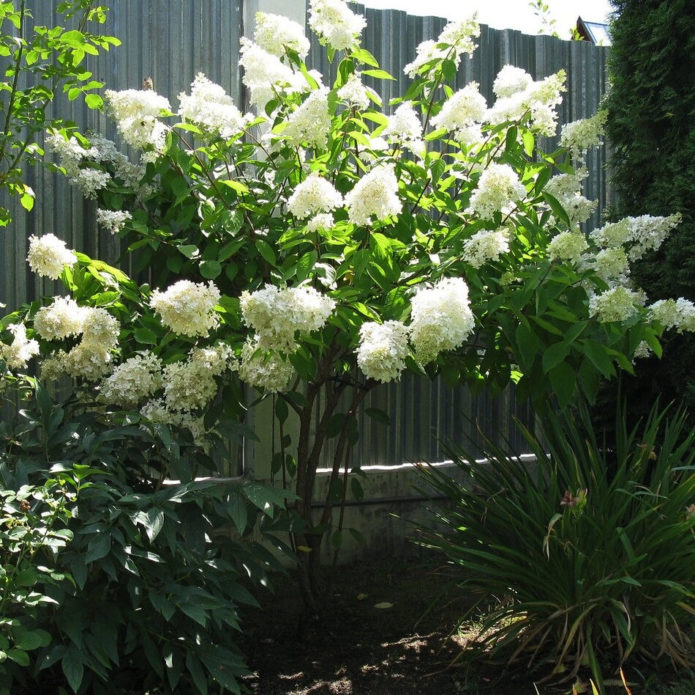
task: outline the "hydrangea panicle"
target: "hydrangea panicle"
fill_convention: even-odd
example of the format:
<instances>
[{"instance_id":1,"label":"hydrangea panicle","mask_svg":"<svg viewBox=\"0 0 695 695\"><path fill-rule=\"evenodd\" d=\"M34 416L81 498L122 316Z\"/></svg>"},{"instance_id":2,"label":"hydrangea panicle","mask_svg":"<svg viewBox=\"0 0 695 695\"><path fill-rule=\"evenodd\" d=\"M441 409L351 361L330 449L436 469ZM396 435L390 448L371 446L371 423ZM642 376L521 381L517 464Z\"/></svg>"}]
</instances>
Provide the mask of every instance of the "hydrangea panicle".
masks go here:
<instances>
[{"instance_id":1,"label":"hydrangea panicle","mask_svg":"<svg viewBox=\"0 0 695 695\"><path fill-rule=\"evenodd\" d=\"M34 317L34 328L40 337L46 340L58 340L81 334L86 316L87 309L78 305L73 299L65 297L55 297L52 304L39 309Z\"/></svg>"},{"instance_id":2,"label":"hydrangea panicle","mask_svg":"<svg viewBox=\"0 0 695 695\"><path fill-rule=\"evenodd\" d=\"M496 230L481 230L477 232L470 238L465 241L463 247L463 259L472 266L478 268L488 261L496 261L504 254L509 252L509 232L505 229L500 229Z\"/></svg>"},{"instance_id":3,"label":"hydrangea panicle","mask_svg":"<svg viewBox=\"0 0 695 695\"><path fill-rule=\"evenodd\" d=\"M191 95L184 93L179 94L179 115L186 120L213 134L217 134L223 138L229 138L243 130L248 119L242 115L231 97L227 95L224 89L211 81L202 73L198 73L191 86Z\"/></svg>"},{"instance_id":4,"label":"hydrangea panicle","mask_svg":"<svg viewBox=\"0 0 695 695\"><path fill-rule=\"evenodd\" d=\"M477 187L470 198L470 211L477 214L483 219L492 219L497 212L505 214L510 210L513 204L523 199L526 195L526 190L512 167L507 164L492 163L482 172Z\"/></svg>"},{"instance_id":5,"label":"hydrangea panicle","mask_svg":"<svg viewBox=\"0 0 695 695\"><path fill-rule=\"evenodd\" d=\"M368 224L373 216L381 220L393 215L398 215L402 209L402 204L398 196L398 183L393 166L384 164L375 167L368 173L358 180L353 189L345 195L345 200L350 221L358 225Z\"/></svg>"},{"instance_id":6,"label":"hydrangea panicle","mask_svg":"<svg viewBox=\"0 0 695 695\"><path fill-rule=\"evenodd\" d=\"M364 323L360 329L360 343L356 352L358 366L367 377L383 383L398 380L402 372L406 368L405 360L409 353L408 340L409 328L399 321L387 321L382 324L371 322Z\"/></svg>"},{"instance_id":7,"label":"hydrangea panicle","mask_svg":"<svg viewBox=\"0 0 695 695\"><path fill-rule=\"evenodd\" d=\"M32 235L29 239L29 251L26 259L32 271L41 276L56 280L60 277L65 267L73 267L77 262L77 257L73 251L68 250L64 241L49 233L39 237Z\"/></svg>"},{"instance_id":8,"label":"hydrangea panicle","mask_svg":"<svg viewBox=\"0 0 695 695\"><path fill-rule=\"evenodd\" d=\"M348 7L345 0L310 0L309 11L309 24L311 28L317 35L322 44L327 45L336 50L349 50L359 45L359 37L366 24L365 18L361 15L353 13Z\"/></svg>"},{"instance_id":9,"label":"hydrangea panicle","mask_svg":"<svg viewBox=\"0 0 695 695\"><path fill-rule=\"evenodd\" d=\"M457 68L460 62L460 56L465 53L472 54L477 46L473 38L480 36L480 28L477 18L474 16L468 19L448 23L442 31L436 41L430 40L423 41L417 46L415 59L404 67L403 72L411 78L415 77L423 68L433 61L443 60L448 57L453 60Z\"/></svg>"},{"instance_id":10,"label":"hydrangea panicle","mask_svg":"<svg viewBox=\"0 0 695 695\"><path fill-rule=\"evenodd\" d=\"M304 33L304 29L301 25L285 16L262 12L256 12L255 19L254 41L263 49L272 55L282 58L285 54L287 48L297 53L303 61L309 53L310 43Z\"/></svg>"},{"instance_id":11,"label":"hydrangea panicle","mask_svg":"<svg viewBox=\"0 0 695 695\"><path fill-rule=\"evenodd\" d=\"M150 300L150 306L160 315L163 324L177 334L194 337L199 336L205 337L218 323L218 317L213 310L221 296L219 291L210 280L207 285L186 280L181 280L172 285L164 292L154 291Z\"/></svg>"},{"instance_id":12,"label":"hydrangea panicle","mask_svg":"<svg viewBox=\"0 0 695 695\"><path fill-rule=\"evenodd\" d=\"M463 278L443 278L431 287L420 287L412 300L410 339L418 359L424 364L434 361L440 352L452 350L462 345L465 339L472 333L475 323L468 296L468 288Z\"/></svg>"},{"instance_id":13,"label":"hydrangea panicle","mask_svg":"<svg viewBox=\"0 0 695 695\"><path fill-rule=\"evenodd\" d=\"M13 340L11 344L0 344L0 359L4 360L7 366L11 369L21 369L25 368L32 357L39 354L40 349L37 340L27 338L26 329L24 324L21 323L17 324L10 324L7 328L13 335Z\"/></svg>"},{"instance_id":14,"label":"hydrangea panicle","mask_svg":"<svg viewBox=\"0 0 695 695\"><path fill-rule=\"evenodd\" d=\"M289 389L296 376L294 368L290 362L279 353L266 350L259 346L258 339L246 341L242 349L239 370L239 376L241 380L254 387L272 393L285 392Z\"/></svg>"},{"instance_id":15,"label":"hydrangea panicle","mask_svg":"<svg viewBox=\"0 0 695 695\"><path fill-rule=\"evenodd\" d=\"M289 116L286 121L286 126L282 132L282 136L292 147L298 147L305 144L313 148L325 148L327 143L331 125L331 118L328 105L328 89L322 88L311 92L304 102L293 112Z\"/></svg>"},{"instance_id":16,"label":"hydrangea panicle","mask_svg":"<svg viewBox=\"0 0 695 695\"><path fill-rule=\"evenodd\" d=\"M596 316L599 322L620 322L628 320L637 314L640 307L644 306L646 298L643 292L629 289L623 286L617 286L600 294L596 294L590 297L589 316Z\"/></svg>"},{"instance_id":17,"label":"hydrangea panicle","mask_svg":"<svg viewBox=\"0 0 695 695\"><path fill-rule=\"evenodd\" d=\"M100 384L100 398L103 402L128 408L132 408L151 396L162 387L162 364L160 359L149 351L130 358L114 368L113 372Z\"/></svg>"}]
</instances>

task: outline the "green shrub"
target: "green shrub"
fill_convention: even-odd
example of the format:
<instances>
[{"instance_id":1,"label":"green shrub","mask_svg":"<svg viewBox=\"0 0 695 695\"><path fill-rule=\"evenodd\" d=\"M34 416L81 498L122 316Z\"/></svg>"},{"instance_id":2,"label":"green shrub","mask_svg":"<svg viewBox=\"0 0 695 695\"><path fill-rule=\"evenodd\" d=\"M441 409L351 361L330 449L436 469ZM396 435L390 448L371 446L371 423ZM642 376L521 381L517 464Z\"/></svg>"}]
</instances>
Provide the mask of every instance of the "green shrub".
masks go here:
<instances>
[{"instance_id":1,"label":"green shrub","mask_svg":"<svg viewBox=\"0 0 695 695\"><path fill-rule=\"evenodd\" d=\"M617 14L611 26L612 45L609 62L611 87L606 102L608 113L606 132L611 144L611 172L616 191L616 216L680 212L683 217L678 231L658 251L648 254L633 267L631 275L653 301L675 294L693 300L695 296L695 192L692 183L695 172L695 130L692 115L695 108L695 5L688 0L611 0ZM695 354L695 341L690 334L674 333L664 337L664 355L662 360L637 361L637 379L625 379L624 386L637 406L651 403L658 394L664 402L679 398L692 410L695 403L695 382L689 366Z\"/></svg>"},{"instance_id":2,"label":"green shrub","mask_svg":"<svg viewBox=\"0 0 695 695\"><path fill-rule=\"evenodd\" d=\"M8 685L12 683L14 673L18 673L31 663L30 652L49 645L52 637L42 626L41 617L54 602L50 591L68 577L56 568L56 557L72 539L73 535L67 526L76 504L75 491L68 476L59 475L48 478L41 486L21 485L16 490L0 488L0 674L3 678L0 693L9 693Z\"/></svg>"},{"instance_id":3,"label":"green shrub","mask_svg":"<svg viewBox=\"0 0 695 695\"><path fill-rule=\"evenodd\" d=\"M29 380L24 396L24 423L7 437L0 473L6 499L15 499L14 489L27 490L27 482L48 488L57 475L70 480L79 491L71 515L62 515L63 531L51 532L61 540L60 553L50 552L55 543L44 542L33 555L25 554L23 571L42 576L51 572L41 585L45 601L31 605L28 615L34 635L23 655L17 653L25 636L0 666L0 691L20 695L39 692L114 693L186 693L240 692L238 677L247 671L236 643L240 632L239 605L258 605L249 590L266 580L266 569L278 564L270 552L248 538L258 525L266 531L285 495L252 482L234 483L196 476L214 471L213 459L182 434L160 426L151 431L124 421L118 426L97 409L87 410L71 397L57 402L38 384ZM189 473L183 480L173 480L173 471ZM16 621L19 609L9 615ZM26 607L15 601L15 609Z\"/></svg>"},{"instance_id":4,"label":"green shrub","mask_svg":"<svg viewBox=\"0 0 695 695\"><path fill-rule=\"evenodd\" d=\"M538 461L534 466L487 441L488 463L469 463L464 451L452 452L461 483L440 468L422 467L425 478L447 501L436 511L436 525L423 531L423 544L442 552L461 569L460 588L494 605L485 615L471 654L490 649L490 658L533 666L553 677L572 677L587 664L602 689L602 670L624 664L631 656L666 657L675 665L689 666L693 664L691 634L695 611L695 446L695 433L684 430L684 414L678 413L669 419L655 408L641 429L628 432L622 412L618 416L616 449L606 450L593 431L585 406L573 412L543 417L543 439L523 432Z\"/></svg>"}]
</instances>

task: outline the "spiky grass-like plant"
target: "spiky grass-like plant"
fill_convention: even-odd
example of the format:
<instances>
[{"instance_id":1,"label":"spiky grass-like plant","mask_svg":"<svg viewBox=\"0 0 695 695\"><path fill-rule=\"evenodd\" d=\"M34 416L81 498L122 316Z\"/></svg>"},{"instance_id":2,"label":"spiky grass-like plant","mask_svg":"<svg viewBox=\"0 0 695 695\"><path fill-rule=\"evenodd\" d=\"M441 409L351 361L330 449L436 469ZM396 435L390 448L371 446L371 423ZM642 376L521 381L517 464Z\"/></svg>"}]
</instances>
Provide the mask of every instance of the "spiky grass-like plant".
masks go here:
<instances>
[{"instance_id":1,"label":"spiky grass-like plant","mask_svg":"<svg viewBox=\"0 0 695 695\"><path fill-rule=\"evenodd\" d=\"M460 588L487 602L496 597L493 608L486 613L471 654L485 650L491 658L544 669L546 676L574 677L582 666L589 666L602 693L604 668L621 666L633 655L670 659L674 665L691 667L695 659L691 634L695 612L695 432L686 432L684 415L679 412L670 417L655 407L644 425L628 432L622 412L617 414L617 447L608 451L593 430L587 408L581 406L572 411L543 416L541 437L521 428L537 462L531 464L487 439L485 463L475 462L461 449L451 451L457 475L440 468L422 466L424 478L446 501L435 510L436 523L422 530L422 544L443 552L453 564L461 566Z\"/></svg>"}]
</instances>

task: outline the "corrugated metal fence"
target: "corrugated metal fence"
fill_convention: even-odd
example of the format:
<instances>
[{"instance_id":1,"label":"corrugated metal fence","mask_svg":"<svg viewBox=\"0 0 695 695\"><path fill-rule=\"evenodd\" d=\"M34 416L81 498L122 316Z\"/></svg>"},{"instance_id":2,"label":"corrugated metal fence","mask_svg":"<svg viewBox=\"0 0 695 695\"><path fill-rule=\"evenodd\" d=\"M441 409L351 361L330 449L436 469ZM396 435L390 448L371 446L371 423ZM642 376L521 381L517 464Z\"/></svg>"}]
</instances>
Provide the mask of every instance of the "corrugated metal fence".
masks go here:
<instances>
[{"instance_id":1,"label":"corrugated metal fence","mask_svg":"<svg viewBox=\"0 0 695 695\"><path fill-rule=\"evenodd\" d=\"M238 69L240 35L244 34L242 0L149 0L145 2L111 0L109 17L102 33L119 37L124 45L85 63L109 89L139 88L144 78L151 75L157 91L175 102L178 93L187 89L199 70L221 85L241 103L242 92ZM367 405L389 411L394 423L388 430L368 418L360 423L361 441L355 456L363 465L397 463L408 460L441 458L440 441L460 439L462 432L473 433L476 420L484 431L513 436L510 413L515 412L528 421L531 416L527 408L516 408L512 392L494 401L485 395L473 398L465 388L449 389L441 383L407 378L400 384L375 389ZM94 204L86 203L61 179L38 167L28 170L27 181L37 193L36 209L29 215L14 207L14 220L0 241L0 299L10 308L57 290L53 283L35 278L25 264L28 237L50 231L65 239L71 247L113 262L118 254L117 240L96 229ZM594 113L605 90L605 69L608 49L581 42L570 42L544 36L528 36L513 30L495 30L483 25L476 53L462 60L457 81L459 88L472 80L479 82L481 92L492 102L492 83L499 69L508 63L524 68L537 80L564 67L568 76L568 90L559 114L561 124ZM416 46L423 40L436 38L447 21L440 18L410 16L401 11L354 7L365 14L368 22L362 44L375 55L382 67L398 79L387 84L383 102L404 91L407 81L401 68L414 57ZM100 113L88 110L80 103L59 98L53 112L78 123L82 128L97 130L115 139L114 127ZM588 162L591 174L585 195L600 199L599 216L610 198L605 174L603 154L594 154ZM54 25L57 0L30 1L36 24ZM312 49L314 64L329 80L337 66L329 64L315 39Z\"/></svg>"},{"instance_id":2,"label":"corrugated metal fence","mask_svg":"<svg viewBox=\"0 0 695 695\"><path fill-rule=\"evenodd\" d=\"M93 31L118 37L124 44L96 57L88 56L83 65L110 90L140 89L144 78L152 76L157 92L168 97L175 109L178 93L188 90L196 74L202 71L212 80L222 85L239 102L241 98L241 85L238 67L240 38L243 29L241 0L145 0L110 0L107 22ZM113 261L118 257L118 241L107 232L98 232L95 217L95 205L85 201L63 179L39 167L30 167L26 179L37 195L35 209L28 215L12 201L13 221L0 237L0 300L12 308L41 296L55 293L58 284L34 277L25 262L29 236L52 232L67 241L69 246L101 259ZM53 105L52 112L55 116L76 122L83 130L94 130L116 140L115 126L100 113L87 108L81 99L70 102L62 94ZM61 0L29 0L27 5L31 10L35 26L56 24L56 9Z\"/></svg>"}]
</instances>

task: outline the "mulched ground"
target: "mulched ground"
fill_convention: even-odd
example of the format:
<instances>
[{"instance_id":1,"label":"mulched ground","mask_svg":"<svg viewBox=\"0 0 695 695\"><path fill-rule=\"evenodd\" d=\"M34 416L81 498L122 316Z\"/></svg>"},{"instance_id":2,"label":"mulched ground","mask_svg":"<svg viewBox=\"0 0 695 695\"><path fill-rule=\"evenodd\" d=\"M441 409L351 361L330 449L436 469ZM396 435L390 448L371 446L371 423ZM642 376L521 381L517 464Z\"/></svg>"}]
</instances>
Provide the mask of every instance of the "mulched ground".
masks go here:
<instances>
[{"instance_id":1,"label":"mulched ground","mask_svg":"<svg viewBox=\"0 0 695 695\"><path fill-rule=\"evenodd\" d=\"M275 596L265 601L264 609L245 615L244 624L245 638L242 647L254 674L244 681L251 692L261 695L471 695L478 693L492 695L549 695L567 691L541 686L536 690L532 681L523 675L507 676L500 682L499 671L481 669L475 675L454 663L461 652L461 638L457 634L457 619L467 609L467 600L453 584L450 570L430 558L394 559L387 558L328 570L327 608L321 619L302 625L300 600L292 577L276 579Z\"/></svg>"}]
</instances>

